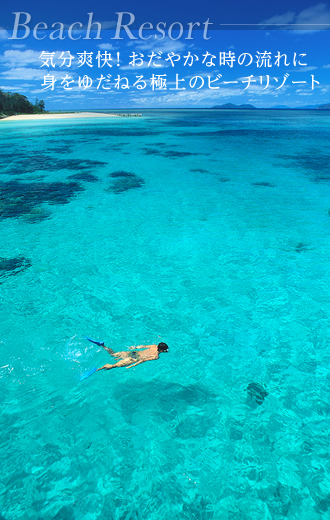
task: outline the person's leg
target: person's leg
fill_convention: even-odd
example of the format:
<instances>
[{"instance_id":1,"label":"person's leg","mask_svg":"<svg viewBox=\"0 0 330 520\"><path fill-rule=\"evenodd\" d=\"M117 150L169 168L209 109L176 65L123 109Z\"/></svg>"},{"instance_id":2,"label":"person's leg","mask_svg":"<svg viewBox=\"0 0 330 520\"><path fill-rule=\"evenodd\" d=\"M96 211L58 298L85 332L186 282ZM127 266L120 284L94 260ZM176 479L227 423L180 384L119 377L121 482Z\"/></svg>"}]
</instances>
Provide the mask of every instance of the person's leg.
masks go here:
<instances>
[{"instance_id":1,"label":"person's leg","mask_svg":"<svg viewBox=\"0 0 330 520\"><path fill-rule=\"evenodd\" d=\"M113 368L128 366L128 365L132 364L132 360L130 359L123 359L125 360L120 360L120 361L116 363L111 365L109 364L107 364L97 369L97 371L102 370L109 370Z\"/></svg>"},{"instance_id":2,"label":"person's leg","mask_svg":"<svg viewBox=\"0 0 330 520\"><path fill-rule=\"evenodd\" d=\"M110 355L115 356L117 353L110 348L105 346L106 345L102 345L102 346Z\"/></svg>"}]
</instances>

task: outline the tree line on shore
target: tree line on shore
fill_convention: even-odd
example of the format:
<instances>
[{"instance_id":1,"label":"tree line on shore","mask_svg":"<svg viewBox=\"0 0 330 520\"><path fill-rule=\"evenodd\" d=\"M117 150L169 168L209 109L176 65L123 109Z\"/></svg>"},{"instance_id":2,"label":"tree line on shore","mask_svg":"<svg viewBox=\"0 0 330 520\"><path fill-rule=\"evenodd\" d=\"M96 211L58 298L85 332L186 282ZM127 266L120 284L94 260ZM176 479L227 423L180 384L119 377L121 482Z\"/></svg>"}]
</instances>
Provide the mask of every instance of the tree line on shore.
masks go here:
<instances>
[{"instance_id":1,"label":"tree line on shore","mask_svg":"<svg viewBox=\"0 0 330 520\"><path fill-rule=\"evenodd\" d=\"M0 113L7 115L11 115L16 113L23 114L43 113L45 110L45 104L44 100L38 100L37 98L34 104L29 101L26 96L17 93L3 92L0 88Z\"/></svg>"}]
</instances>

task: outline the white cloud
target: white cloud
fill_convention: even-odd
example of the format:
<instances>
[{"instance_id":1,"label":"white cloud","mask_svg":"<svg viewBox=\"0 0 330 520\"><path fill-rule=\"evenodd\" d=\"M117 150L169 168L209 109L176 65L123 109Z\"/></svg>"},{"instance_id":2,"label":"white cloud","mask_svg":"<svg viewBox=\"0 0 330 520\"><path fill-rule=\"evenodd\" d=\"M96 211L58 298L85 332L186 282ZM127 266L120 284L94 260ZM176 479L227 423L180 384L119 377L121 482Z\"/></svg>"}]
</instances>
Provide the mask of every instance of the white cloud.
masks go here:
<instances>
[{"instance_id":1,"label":"white cloud","mask_svg":"<svg viewBox=\"0 0 330 520\"><path fill-rule=\"evenodd\" d=\"M55 94L57 95L52 95L52 98L55 99L64 99L68 97L68 95L66 94ZM73 95L70 95L70 98L73 99L81 98L85 98L86 97L82 94L77 94Z\"/></svg>"},{"instance_id":2,"label":"white cloud","mask_svg":"<svg viewBox=\"0 0 330 520\"><path fill-rule=\"evenodd\" d=\"M291 11L288 12L281 15L276 15L260 23L260 25L266 26L273 25L279 26L280 28L287 29L292 29L299 30L299 33L308 33L322 30L330 28L330 7L325 3L321 3L306 9L297 14Z\"/></svg>"},{"instance_id":3,"label":"white cloud","mask_svg":"<svg viewBox=\"0 0 330 520\"><path fill-rule=\"evenodd\" d=\"M102 29L105 30L110 29L116 26L117 24L117 22L115 21L103 21L105 22L101 22Z\"/></svg>"},{"instance_id":4,"label":"white cloud","mask_svg":"<svg viewBox=\"0 0 330 520\"><path fill-rule=\"evenodd\" d=\"M26 80L39 80L43 82L45 75L50 74L49 69L37 69L29 67L15 67L1 73L0 75L2 79L19 81ZM62 80L66 73L66 71L57 71L51 70L51 75L55 76L56 80ZM75 79L77 75L70 71L70 75L72 79Z\"/></svg>"},{"instance_id":5,"label":"white cloud","mask_svg":"<svg viewBox=\"0 0 330 520\"><path fill-rule=\"evenodd\" d=\"M0 29L0 40L4 40L9 38L9 32L3 28L1 26Z\"/></svg>"},{"instance_id":6,"label":"white cloud","mask_svg":"<svg viewBox=\"0 0 330 520\"><path fill-rule=\"evenodd\" d=\"M289 85L284 85L284 86L280 88L270 85L269 85L266 89L264 85L252 85L247 89L246 88L245 93L264 96L271 95L273 96L278 94L283 93L289 88Z\"/></svg>"},{"instance_id":7,"label":"white cloud","mask_svg":"<svg viewBox=\"0 0 330 520\"><path fill-rule=\"evenodd\" d=\"M103 43L96 46L101 50L114 50L117 48L115 47L110 43Z\"/></svg>"},{"instance_id":8,"label":"white cloud","mask_svg":"<svg viewBox=\"0 0 330 520\"><path fill-rule=\"evenodd\" d=\"M294 69L291 69L290 72L306 72L316 70L319 68L315 66L307 66L303 67Z\"/></svg>"},{"instance_id":9,"label":"white cloud","mask_svg":"<svg viewBox=\"0 0 330 520\"><path fill-rule=\"evenodd\" d=\"M327 4L321 3L309 8L304 10L297 16L296 25L305 24L317 24L326 25L321 29L330 28L330 10Z\"/></svg>"},{"instance_id":10,"label":"white cloud","mask_svg":"<svg viewBox=\"0 0 330 520\"><path fill-rule=\"evenodd\" d=\"M171 52L176 53L182 51L186 48L186 43L176 40L172 40L168 38L164 38L163 40L157 40L152 38L149 40L144 42L138 41L131 41L126 45L130 46L134 46L137 51L142 53L144 52L153 51L156 53L160 52L164 54Z\"/></svg>"},{"instance_id":11,"label":"white cloud","mask_svg":"<svg viewBox=\"0 0 330 520\"><path fill-rule=\"evenodd\" d=\"M20 81L21 80L36 80L43 79L44 75L43 71L37 69L26 67L17 67L3 72L2 71L1 75L3 79L14 80Z\"/></svg>"},{"instance_id":12,"label":"white cloud","mask_svg":"<svg viewBox=\"0 0 330 520\"><path fill-rule=\"evenodd\" d=\"M9 44L12 49L24 49L26 47L25 43L13 43Z\"/></svg>"},{"instance_id":13,"label":"white cloud","mask_svg":"<svg viewBox=\"0 0 330 520\"><path fill-rule=\"evenodd\" d=\"M85 94L73 94L72 91L66 92L62 95L60 94L56 94L56 91L53 91L41 89L33 89L35 90L31 90L30 94L42 94L48 102L51 98L52 101L58 101L62 102L64 99L69 101L70 103L70 100L78 98L85 98Z\"/></svg>"},{"instance_id":14,"label":"white cloud","mask_svg":"<svg viewBox=\"0 0 330 520\"><path fill-rule=\"evenodd\" d=\"M279 25L290 24L294 22L295 16L296 16L294 12L288 12L282 15L276 15L268 19L261 22L262 25Z\"/></svg>"},{"instance_id":15,"label":"white cloud","mask_svg":"<svg viewBox=\"0 0 330 520\"><path fill-rule=\"evenodd\" d=\"M328 69L330 68L330 64L326 64L328 65L324 65L323 68Z\"/></svg>"},{"instance_id":16,"label":"white cloud","mask_svg":"<svg viewBox=\"0 0 330 520\"><path fill-rule=\"evenodd\" d=\"M41 52L32 50L27 50L23 51L16 49L9 49L4 52L2 56L0 56L0 61L4 66L13 67L23 67L27 65L38 64L42 64L42 62L39 58Z\"/></svg>"},{"instance_id":17,"label":"white cloud","mask_svg":"<svg viewBox=\"0 0 330 520\"><path fill-rule=\"evenodd\" d=\"M17 91L22 90L26 91L26 89L33 88L34 88L34 84L24 83L18 86L6 85L0 85L0 89L2 89L6 91Z\"/></svg>"}]
</instances>

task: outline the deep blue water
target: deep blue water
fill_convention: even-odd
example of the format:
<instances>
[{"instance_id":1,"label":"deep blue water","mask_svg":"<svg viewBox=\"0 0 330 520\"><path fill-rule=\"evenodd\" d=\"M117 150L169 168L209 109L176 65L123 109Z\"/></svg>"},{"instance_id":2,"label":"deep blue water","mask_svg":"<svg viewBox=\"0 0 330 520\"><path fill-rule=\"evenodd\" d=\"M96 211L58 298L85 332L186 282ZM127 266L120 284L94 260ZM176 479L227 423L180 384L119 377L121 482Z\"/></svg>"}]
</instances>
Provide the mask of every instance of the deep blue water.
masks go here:
<instances>
[{"instance_id":1,"label":"deep blue water","mask_svg":"<svg viewBox=\"0 0 330 520\"><path fill-rule=\"evenodd\" d=\"M282 519L319 520L330 517L329 438L330 414L329 376L330 356L330 118L325 111L143 111L143 117L0 123L0 231L1 453L0 518L7 520L278 520ZM112 361L106 351L84 340L86 334L119 351L134 345L166 342L171 350L155 361L127 370L123 368L96 374L80 383L80 373Z\"/></svg>"}]
</instances>

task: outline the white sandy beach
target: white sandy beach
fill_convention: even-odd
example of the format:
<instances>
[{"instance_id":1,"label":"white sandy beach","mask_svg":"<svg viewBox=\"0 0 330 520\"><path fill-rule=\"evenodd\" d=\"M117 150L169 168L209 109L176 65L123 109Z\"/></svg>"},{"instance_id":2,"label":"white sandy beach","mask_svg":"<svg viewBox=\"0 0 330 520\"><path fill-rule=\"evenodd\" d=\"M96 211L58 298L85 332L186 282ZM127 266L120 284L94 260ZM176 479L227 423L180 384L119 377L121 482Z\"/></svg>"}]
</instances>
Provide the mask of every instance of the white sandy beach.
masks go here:
<instances>
[{"instance_id":1,"label":"white sandy beach","mask_svg":"<svg viewBox=\"0 0 330 520\"><path fill-rule=\"evenodd\" d=\"M114 117L118 117L117 115L113 114L82 112L76 113L66 113L60 114L62 113L50 114L26 114L22 115L10 116L0 120L1 121L10 121L33 120L37 120L58 119L67 119L86 118L90 118L101 117L105 118Z\"/></svg>"}]
</instances>

